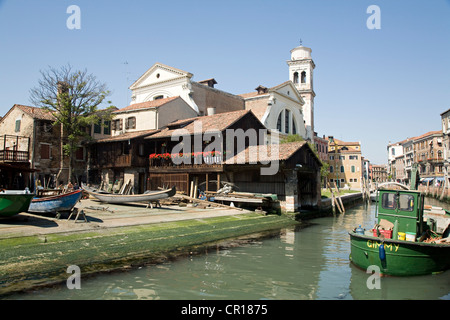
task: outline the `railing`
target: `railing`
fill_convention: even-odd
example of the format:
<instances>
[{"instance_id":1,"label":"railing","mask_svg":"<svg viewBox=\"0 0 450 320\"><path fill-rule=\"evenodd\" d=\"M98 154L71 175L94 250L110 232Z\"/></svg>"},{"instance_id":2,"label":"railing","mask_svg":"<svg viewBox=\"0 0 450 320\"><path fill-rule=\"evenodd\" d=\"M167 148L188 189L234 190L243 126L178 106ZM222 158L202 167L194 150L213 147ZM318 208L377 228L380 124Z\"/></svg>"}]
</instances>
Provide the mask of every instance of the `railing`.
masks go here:
<instances>
[{"instance_id":1,"label":"railing","mask_svg":"<svg viewBox=\"0 0 450 320\"><path fill-rule=\"evenodd\" d=\"M150 167L182 167L205 166L219 166L223 164L223 160L222 155L209 156L196 155L198 156L180 157L173 158L169 156L165 156L157 158L149 158L150 163Z\"/></svg>"},{"instance_id":2,"label":"railing","mask_svg":"<svg viewBox=\"0 0 450 320\"><path fill-rule=\"evenodd\" d=\"M27 151L7 150L0 150L0 161L6 162L4 161L21 162L28 162L29 160L29 152Z\"/></svg>"},{"instance_id":3,"label":"railing","mask_svg":"<svg viewBox=\"0 0 450 320\"><path fill-rule=\"evenodd\" d=\"M90 159L90 165L93 167L148 167L148 161L147 157L145 157L129 154L123 154L121 155L112 156L110 155L106 155L94 157Z\"/></svg>"}]
</instances>

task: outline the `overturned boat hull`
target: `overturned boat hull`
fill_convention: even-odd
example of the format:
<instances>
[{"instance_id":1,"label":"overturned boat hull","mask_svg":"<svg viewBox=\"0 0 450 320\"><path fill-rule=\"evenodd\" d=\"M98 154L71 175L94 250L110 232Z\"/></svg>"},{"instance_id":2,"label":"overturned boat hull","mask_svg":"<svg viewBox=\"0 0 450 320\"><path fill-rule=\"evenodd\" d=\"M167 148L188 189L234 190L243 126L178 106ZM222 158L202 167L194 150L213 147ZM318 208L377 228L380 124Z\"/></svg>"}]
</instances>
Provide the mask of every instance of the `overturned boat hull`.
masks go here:
<instances>
[{"instance_id":1,"label":"overturned boat hull","mask_svg":"<svg viewBox=\"0 0 450 320\"><path fill-rule=\"evenodd\" d=\"M176 187L172 187L174 188L157 191L150 191L146 193L130 195L116 194L101 193L92 191L85 189L88 193L94 197L102 202L116 204L135 202L147 202L154 201L171 197L176 194Z\"/></svg>"},{"instance_id":2,"label":"overturned boat hull","mask_svg":"<svg viewBox=\"0 0 450 320\"><path fill-rule=\"evenodd\" d=\"M33 213L54 213L67 211L71 211L80 199L82 195L82 189L71 192L59 195L43 197L41 198L33 198L28 208L28 212Z\"/></svg>"},{"instance_id":3,"label":"overturned boat hull","mask_svg":"<svg viewBox=\"0 0 450 320\"><path fill-rule=\"evenodd\" d=\"M17 190L9 190L5 191L0 191L0 217L9 217L13 216L22 212L26 212L28 210L31 200L36 195L25 191Z\"/></svg>"}]
</instances>

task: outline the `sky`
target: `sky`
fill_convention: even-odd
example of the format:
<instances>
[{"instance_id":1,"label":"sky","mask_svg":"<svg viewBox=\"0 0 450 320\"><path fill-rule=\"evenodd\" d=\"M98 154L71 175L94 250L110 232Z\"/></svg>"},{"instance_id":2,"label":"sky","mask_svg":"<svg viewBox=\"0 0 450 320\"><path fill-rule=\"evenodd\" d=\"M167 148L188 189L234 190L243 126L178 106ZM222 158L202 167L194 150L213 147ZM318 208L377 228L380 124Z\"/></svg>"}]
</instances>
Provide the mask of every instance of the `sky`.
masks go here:
<instances>
[{"instance_id":1,"label":"sky","mask_svg":"<svg viewBox=\"0 0 450 320\"><path fill-rule=\"evenodd\" d=\"M127 106L131 99L130 85L154 64L159 62L194 74L194 81L215 78L218 83L215 88L234 94L253 92L258 85L272 87L289 80L287 61L290 57L290 50L302 44L312 49L312 57L316 66L314 73L315 109L315 130L319 136L331 136L346 141L360 141L363 156L375 164L387 164L387 144L441 129L440 114L450 108L450 0L314 0L189 0L130 0L126 1L94 0L0 0L0 116L4 115L15 104L31 105L29 90L36 86L41 76L40 71L53 67L58 68L69 63L76 69L86 69L107 85L113 94L107 99L120 108ZM72 4L79 7L79 29L69 27L74 21L74 11L68 9ZM367 9L374 4L379 8L378 13ZM369 28L368 26L378 23L379 28Z\"/></svg>"}]
</instances>

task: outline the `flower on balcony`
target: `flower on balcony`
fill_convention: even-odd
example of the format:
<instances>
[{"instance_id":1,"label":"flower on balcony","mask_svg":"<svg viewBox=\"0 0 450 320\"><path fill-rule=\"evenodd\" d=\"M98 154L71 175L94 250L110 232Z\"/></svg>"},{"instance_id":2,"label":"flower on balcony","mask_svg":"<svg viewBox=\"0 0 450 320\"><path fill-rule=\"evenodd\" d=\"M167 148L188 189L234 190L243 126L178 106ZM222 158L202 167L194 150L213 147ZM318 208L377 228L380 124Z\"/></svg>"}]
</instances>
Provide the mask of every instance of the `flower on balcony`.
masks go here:
<instances>
[{"instance_id":1,"label":"flower on balcony","mask_svg":"<svg viewBox=\"0 0 450 320\"><path fill-rule=\"evenodd\" d=\"M209 151L205 152L201 152L181 153L174 153L176 154L166 153L161 154L153 153L148 156L150 160L159 159L174 159L187 158L208 157L214 157L222 155L222 153L222 152L218 151ZM223 154L225 154L225 152L224 151Z\"/></svg>"}]
</instances>

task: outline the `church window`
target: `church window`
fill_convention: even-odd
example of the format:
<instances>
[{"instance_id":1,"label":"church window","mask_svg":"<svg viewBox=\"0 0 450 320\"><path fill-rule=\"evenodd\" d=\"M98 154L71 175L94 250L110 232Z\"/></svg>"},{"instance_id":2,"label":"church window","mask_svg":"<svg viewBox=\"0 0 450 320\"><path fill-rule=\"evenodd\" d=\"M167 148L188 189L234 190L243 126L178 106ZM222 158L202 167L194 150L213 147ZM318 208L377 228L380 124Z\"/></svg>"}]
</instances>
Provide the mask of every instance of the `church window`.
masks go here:
<instances>
[{"instance_id":1,"label":"church window","mask_svg":"<svg viewBox=\"0 0 450 320\"><path fill-rule=\"evenodd\" d=\"M163 99L165 97L163 95L159 95L155 97L154 98L153 100Z\"/></svg>"},{"instance_id":2,"label":"church window","mask_svg":"<svg viewBox=\"0 0 450 320\"><path fill-rule=\"evenodd\" d=\"M302 71L301 76L301 83L306 83L306 71Z\"/></svg>"},{"instance_id":3,"label":"church window","mask_svg":"<svg viewBox=\"0 0 450 320\"><path fill-rule=\"evenodd\" d=\"M299 82L299 77L298 72L295 72L293 76L293 81L295 84Z\"/></svg>"},{"instance_id":4,"label":"church window","mask_svg":"<svg viewBox=\"0 0 450 320\"><path fill-rule=\"evenodd\" d=\"M297 134L297 131L296 124L294 116L292 116L292 134Z\"/></svg>"},{"instance_id":5,"label":"church window","mask_svg":"<svg viewBox=\"0 0 450 320\"><path fill-rule=\"evenodd\" d=\"M289 133L290 129L290 124L289 120L290 116L290 112L289 110L285 110L285 133Z\"/></svg>"},{"instance_id":6,"label":"church window","mask_svg":"<svg viewBox=\"0 0 450 320\"><path fill-rule=\"evenodd\" d=\"M277 122L277 129L280 133L282 130L282 113L284 112L280 112Z\"/></svg>"}]
</instances>

